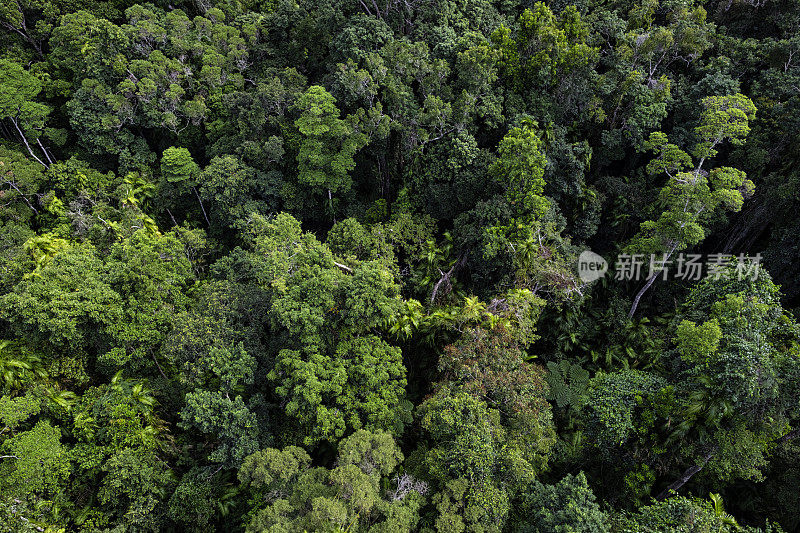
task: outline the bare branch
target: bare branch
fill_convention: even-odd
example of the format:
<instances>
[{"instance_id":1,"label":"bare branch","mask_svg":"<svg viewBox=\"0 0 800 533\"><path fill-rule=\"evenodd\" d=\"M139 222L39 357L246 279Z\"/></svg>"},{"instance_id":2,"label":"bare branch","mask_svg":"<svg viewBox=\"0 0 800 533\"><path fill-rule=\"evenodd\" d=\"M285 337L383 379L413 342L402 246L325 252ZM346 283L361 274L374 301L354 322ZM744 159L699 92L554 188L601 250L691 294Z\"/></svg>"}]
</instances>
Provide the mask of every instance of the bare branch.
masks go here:
<instances>
[{"instance_id":1,"label":"bare branch","mask_svg":"<svg viewBox=\"0 0 800 533\"><path fill-rule=\"evenodd\" d=\"M348 271L346 272L352 273L353 271L354 270L350 267L346 265L333 261L334 265L338 267L343 270Z\"/></svg>"},{"instance_id":2,"label":"bare branch","mask_svg":"<svg viewBox=\"0 0 800 533\"><path fill-rule=\"evenodd\" d=\"M20 129L17 121L15 118L11 118L11 121L14 125L27 149L32 157L43 166L46 168L49 168L47 164L46 164L34 154L28 141L21 129Z\"/></svg>"},{"instance_id":3,"label":"bare branch","mask_svg":"<svg viewBox=\"0 0 800 533\"><path fill-rule=\"evenodd\" d=\"M192 187L193 190L197 198L203 214L208 227L210 227L210 222L200 196L196 188L197 187Z\"/></svg>"},{"instance_id":4,"label":"bare branch","mask_svg":"<svg viewBox=\"0 0 800 533\"><path fill-rule=\"evenodd\" d=\"M7 183L21 196L24 201L33 212L38 215L39 213L37 209L33 207L33 206L27 198L13 182L6 180L5 183Z\"/></svg>"},{"instance_id":5,"label":"bare branch","mask_svg":"<svg viewBox=\"0 0 800 533\"><path fill-rule=\"evenodd\" d=\"M54 162L47 150L41 142L41 141L38 137L36 141L39 146L50 164L54 164Z\"/></svg>"}]
</instances>

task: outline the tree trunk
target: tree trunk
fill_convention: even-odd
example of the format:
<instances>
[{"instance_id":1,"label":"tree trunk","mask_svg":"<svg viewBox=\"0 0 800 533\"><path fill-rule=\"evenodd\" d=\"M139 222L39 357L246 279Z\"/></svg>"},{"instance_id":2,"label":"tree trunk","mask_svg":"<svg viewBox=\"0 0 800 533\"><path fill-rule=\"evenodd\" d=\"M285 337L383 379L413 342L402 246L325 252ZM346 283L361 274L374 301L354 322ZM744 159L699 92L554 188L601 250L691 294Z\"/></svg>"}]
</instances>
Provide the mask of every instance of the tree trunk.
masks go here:
<instances>
[{"instance_id":1,"label":"tree trunk","mask_svg":"<svg viewBox=\"0 0 800 533\"><path fill-rule=\"evenodd\" d=\"M656 499L662 500L668 497L672 491L676 491L689 481L695 474L701 471L714 454L716 452L716 448L715 448L705 456L701 464L692 466L686 469L680 477L668 486L656 496Z\"/></svg>"},{"instance_id":2,"label":"tree trunk","mask_svg":"<svg viewBox=\"0 0 800 533\"><path fill-rule=\"evenodd\" d=\"M203 214L206 222L209 228L210 228L210 222L200 196L196 188L197 187L192 187L193 190L197 198Z\"/></svg>"},{"instance_id":3,"label":"tree trunk","mask_svg":"<svg viewBox=\"0 0 800 533\"><path fill-rule=\"evenodd\" d=\"M661 272L652 274L647 282L639 291L636 295L634 299L633 303L628 315L629 319L633 317L639 304L640 300L644 294L653 284L660 273Z\"/></svg>"},{"instance_id":4,"label":"tree trunk","mask_svg":"<svg viewBox=\"0 0 800 533\"><path fill-rule=\"evenodd\" d=\"M631 319L635 313L641 299L645 292L652 286L656 279L663 271L659 271L653 273L647 281L647 283L640 290L635 297L631 308L627 318ZM664 263L664 268L666 268L666 264L669 260L677 248L677 244L673 244L667 254L663 256L662 262Z\"/></svg>"}]
</instances>

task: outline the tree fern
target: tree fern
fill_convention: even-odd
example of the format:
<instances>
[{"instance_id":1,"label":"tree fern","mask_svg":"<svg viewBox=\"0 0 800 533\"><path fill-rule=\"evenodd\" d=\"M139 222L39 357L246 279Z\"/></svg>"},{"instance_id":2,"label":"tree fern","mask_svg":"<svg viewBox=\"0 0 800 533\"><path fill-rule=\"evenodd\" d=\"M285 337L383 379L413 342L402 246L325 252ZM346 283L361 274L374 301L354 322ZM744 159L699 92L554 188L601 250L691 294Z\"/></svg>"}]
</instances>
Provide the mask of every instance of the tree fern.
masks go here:
<instances>
[{"instance_id":1,"label":"tree fern","mask_svg":"<svg viewBox=\"0 0 800 533\"><path fill-rule=\"evenodd\" d=\"M560 363L552 362L548 362L547 367L549 372L545 378L550 388L547 397L548 400L555 401L559 408L577 408L583 395L585 394L588 388L589 376L589 372L585 370L579 365L563 359Z\"/></svg>"}]
</instances>

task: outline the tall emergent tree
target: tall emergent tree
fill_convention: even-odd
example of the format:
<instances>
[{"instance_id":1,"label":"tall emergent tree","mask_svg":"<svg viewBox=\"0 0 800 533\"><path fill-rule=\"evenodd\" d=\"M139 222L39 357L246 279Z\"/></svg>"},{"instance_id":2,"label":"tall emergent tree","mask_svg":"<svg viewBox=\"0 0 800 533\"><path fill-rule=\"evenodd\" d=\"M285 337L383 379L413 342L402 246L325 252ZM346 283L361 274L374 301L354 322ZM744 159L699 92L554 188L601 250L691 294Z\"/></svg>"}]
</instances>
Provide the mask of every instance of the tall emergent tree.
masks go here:
<instances>
[{"instance_id":1,"label":"tall emergent tree","mask_svg":"<svg viewBox=\"0 0 800 533\"><path fill-rule=\"evenodd\" d=\"M660 262L663 267L674 253L702 241L705 237L705 223L718 207L737 212L742 208L744 199L752 195L755 187L744 171L725 166L705 170L705 162L717 155L719 145L725 141L735 145L743 144L750 130L749 124L755 117L756 107L749 98L741 94L706 98L702 100L703 109L700 124L694 130L699 140L691 152L697 161L693 163L691 156L669 141L665 133L657 132L651 134L646 146L658 155L646 166L649 173L658 175L665 174L669 180L659 193L659 208L662 212L656 219L642 222L640 231L627 247L631 253L661 254ZM660 274L662 268L654 268L644 285L635 296L629 312L629 318L634 315L641 299Z\"/></svg>"}]
</instances>

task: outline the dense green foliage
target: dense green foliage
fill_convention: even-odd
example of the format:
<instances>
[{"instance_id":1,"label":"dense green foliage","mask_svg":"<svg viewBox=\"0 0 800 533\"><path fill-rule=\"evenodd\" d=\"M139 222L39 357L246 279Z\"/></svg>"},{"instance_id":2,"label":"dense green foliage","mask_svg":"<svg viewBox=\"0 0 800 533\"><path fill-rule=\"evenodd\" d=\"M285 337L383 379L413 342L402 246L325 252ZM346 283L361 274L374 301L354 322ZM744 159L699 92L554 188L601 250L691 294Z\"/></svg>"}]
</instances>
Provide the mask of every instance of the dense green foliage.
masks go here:
<instances>
[{"instance_id":1,"label":"dense green foliage","mask_svg":"<svg viewBox=\"0 0 800 533\"><path fill-rule=\"evenodd\" d=\"M264 532L617 533L800 531L800 244L800 60L800 0L151 0L3 0L0 14L0 532L119 532L206 531ZM609 262L605 278L588 280L579 266L591 249ZM699 275L686 275L689 256L713 259ZM736 259L759 256L757 271Z\"/></svg>"}]
</instances>

